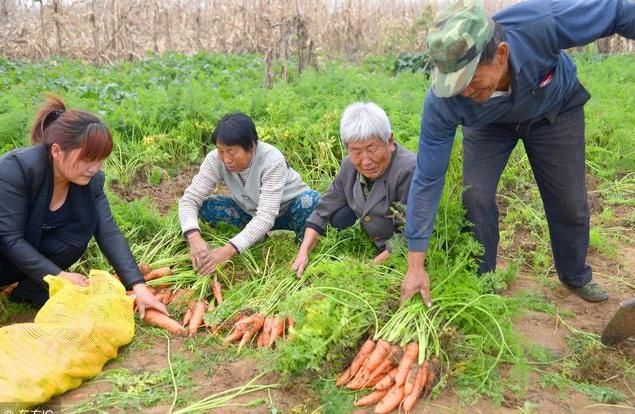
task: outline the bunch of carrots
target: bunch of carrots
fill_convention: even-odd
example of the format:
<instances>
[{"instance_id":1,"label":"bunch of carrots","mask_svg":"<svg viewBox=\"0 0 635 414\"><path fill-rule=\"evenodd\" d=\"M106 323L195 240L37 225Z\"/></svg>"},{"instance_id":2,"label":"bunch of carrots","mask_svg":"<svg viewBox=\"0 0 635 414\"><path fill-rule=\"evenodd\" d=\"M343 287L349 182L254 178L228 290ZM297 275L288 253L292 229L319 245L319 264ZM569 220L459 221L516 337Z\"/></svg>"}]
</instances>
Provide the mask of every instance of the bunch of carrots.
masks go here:
<instances>
[{"instance_id":1,"label":"bunch of carrots","mask_svg":"<svg viewBox=\"0 0 635 414\"><path fill-rule=\"evenodd\" d=\"M221 304L223 302L223 298L221 285L215 277L214 280L209 282L209 285L213 295L213 299L208 302L203 298L203 294L199 295L199 298L190 301L183 318L182 325L187 327L188 332L190 336L195 335L200 328L204 326L204 317L206 312L214 310L216 306Z\"/></svg>"},{"instance_id":2,"label":"bunch of carrots","mask_svg":"<svg viewBox=\"0 0 635 414\"><path fill-rule=\"evenodd\" d=\"M215 305L223 302L222 287L216 278L212 281L208 281L209 289L213 294L213 299L208 302L204 299L205 288L201 291L201 295L196 299L191 299L193 295L193 290L183 288L172 290L166 286L160 287L157 289L150 287L149 288L160 302L166 305L178 301L190 299L182 323L181 323L162 313L152 309L147 309L144 316L144 321L150 325L162 328L173 334L185 336L186 335L192 336L196 334L199 329L204 326L204 318L206 311L214 309ZM161 267L153 270L147 265L143 263L139 265L140 270L143 275L146 282L168 277L172 275L172 271L170 267Z\"/></svg>"},{"instance_id":3,"label":"bunch of carrots","mask_svg":"<svg viewBox=\"0 0 635 414\"><path fill-rule=\"evenodd\" d=\"M239 342L238 349L238 353L247 344L256 339L256 344L258 348L267 347L272 347L277 339L285 336L294 323L290 317L274 317L276 316L266 317L260 313L254 313L250 315L239 315L238 321L234 323L230 333L225 339L225 343L230 343Z\"/></svg>"},{"instance_id":4,"label":"bunch of carrots","mask_svg":"<svg viewBox=\"0 0 635 414\"><path fill-rule=\"evenodd\" d=\"M417 342L410 342L403 349L397 345L393 345L383 340L374 341L369 339L364 344L348 368L341 374L336 383L337 386L345 386L350 389L357 390L365 388L374 388L373 392L358 400L355 405L359 407L364 407L376 404L375 413L388 413L397 408L403 409L406 413L410 412L418 398L422 395L428 395L438 377L439 369L439 363L434 359L418 363L419 353L419 346Z\"/></svg>"}]
</instances>

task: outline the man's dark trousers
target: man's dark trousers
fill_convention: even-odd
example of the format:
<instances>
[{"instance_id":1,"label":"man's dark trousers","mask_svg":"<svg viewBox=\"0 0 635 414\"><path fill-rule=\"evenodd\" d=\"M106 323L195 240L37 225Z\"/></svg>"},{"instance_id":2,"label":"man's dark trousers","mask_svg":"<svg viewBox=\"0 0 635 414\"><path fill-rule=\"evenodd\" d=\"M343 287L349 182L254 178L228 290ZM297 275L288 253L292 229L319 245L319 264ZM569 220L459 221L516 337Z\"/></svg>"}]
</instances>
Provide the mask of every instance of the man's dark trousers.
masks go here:
<instances>
[{"instance_id":1,"label":"man's dark trousers","mask_svg":"<svg viewBox=\"0 0 635 414\"><path fill-rule=\"evenodd\" d=\"M584 136L585 122L582 104L558 113L554 120L545 118L516 124L500 123L478 128L463 127L463 166L464 186L463 202L467 212L468 220L474 224L472 230L485 249L479 268L480 273L495 270L499 238L498 213L495 196L498 182L510 155L518 140L522 140L542 198L549 229L555 265L560 281L572 288L582 287L592 279L592 269L586 262L589 239L589 212L585 179L585 143Z\"/></svg>"}]
</instances>

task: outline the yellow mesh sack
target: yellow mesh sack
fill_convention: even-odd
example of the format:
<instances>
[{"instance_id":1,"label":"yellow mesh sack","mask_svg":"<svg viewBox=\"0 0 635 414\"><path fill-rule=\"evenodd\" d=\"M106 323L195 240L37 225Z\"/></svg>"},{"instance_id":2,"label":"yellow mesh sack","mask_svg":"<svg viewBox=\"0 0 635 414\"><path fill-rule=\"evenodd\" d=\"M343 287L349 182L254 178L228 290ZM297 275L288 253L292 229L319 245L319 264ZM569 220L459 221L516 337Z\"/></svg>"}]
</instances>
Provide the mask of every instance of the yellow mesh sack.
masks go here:
<instances>
[{"instance_id":1,"label":"yellow mesh sack","mask_svg":"<svg viewBox=\"0 0 635 414\"><path fill-rule=\"evenodd\" d=\"M133 298L126 295L124 288L116 278L106 272L93 270L89 276L89 287L80 287L63 278L46 275L45 280L49 285L50 298L35 317L34 323L16 324L0 328L0 404L11 403L17 408L24 408L47 401L52 397L77 387L85 380L96 376L102 369L105 363L116 356L119 347L130 343L134 334Z\"/></svg>"}]
</instances>

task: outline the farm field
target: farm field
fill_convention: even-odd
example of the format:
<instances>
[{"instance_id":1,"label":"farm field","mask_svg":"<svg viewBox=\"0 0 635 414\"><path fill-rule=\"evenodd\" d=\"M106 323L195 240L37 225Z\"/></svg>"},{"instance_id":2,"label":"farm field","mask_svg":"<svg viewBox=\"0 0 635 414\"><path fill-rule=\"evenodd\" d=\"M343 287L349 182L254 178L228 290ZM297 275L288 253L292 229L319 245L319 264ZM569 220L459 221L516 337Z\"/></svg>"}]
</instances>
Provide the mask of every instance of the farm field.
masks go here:
<instances>
[{"instance_id":1,"label":"farm field","mask_svg":"<svg viewBox=\"0 0 635 414\"><path fill-rule=\"evenodd\" d=\"M478 278L473 257L480 248L466 231L461 204L461 142L459 130L427 262L437 313L424 311L419 297L399 307L399 285L407 264L398 254L383 266L372 265L373 246L358 226L342 232L329 231L315 250L304 278L297 279L289 267L298 247L290 233L277 231L218 272L226 300L204 316L207 325L216 325L244 310L293 317L294 327L270 349L224 344L225 330L212 334L202 330L192 337L171 336L136 319L135 338L96 378L50 401L50 407L61 412L123 412L316 413L373 412L355 408L353 403L368 392L335 387L335 381L368 338L392 338L399 346L416 339L426 343L425 358L438 358L442 368L435 388L415 405L414 413L625 413L635 411L635 341L605 349L597 339L621 301L635 295L635 130L635 55L602 56L584 52L575 56L581 80L593 97L587 105L587 182L592 219L590 261L595 279L609 290L610 300L596 305L584 302L559 283L553 266L542 204L521 144L516 148L500 182L501 238L498 272ZM114 133L116 146L106 165L107 191L113 212L138 261L173 267L171 282L211 295L192 271L178 223L177 201L211 147L210 134L221 115L241 110L254 118L261 139L278 147L311 187L325 192L345 152L338 138L339 116L348 103L370 99L387 110L397 142L416 152L423 99L429 82L424 72L394 71L395 57L370 57L357 64L333 60L274 84L270 90L262 87L262 57L247 55L201 54L192 55L150 55L140 62L98 66L60 59L28 64L0 58L0 154L26 144L30 122L46 91L65 97L67 104L100 114ZM34 311L0 298L0 325L33 321ZM94 244L74 270L111 269ZM204 227L205 239L221 245L236 229ZM168 307L177 321L185 312L185 303ZM427 314L425 326L401 321L420 319Z\"/></svg>"}]
</instances>

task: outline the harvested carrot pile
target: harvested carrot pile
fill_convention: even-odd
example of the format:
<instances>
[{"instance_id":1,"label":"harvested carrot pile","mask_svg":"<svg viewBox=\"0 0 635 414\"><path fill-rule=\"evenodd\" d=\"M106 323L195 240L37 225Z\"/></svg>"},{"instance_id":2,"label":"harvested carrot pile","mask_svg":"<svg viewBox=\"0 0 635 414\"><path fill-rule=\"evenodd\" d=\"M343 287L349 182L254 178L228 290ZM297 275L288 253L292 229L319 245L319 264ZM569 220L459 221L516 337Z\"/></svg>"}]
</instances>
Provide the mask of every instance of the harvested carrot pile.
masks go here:
<instances>
[{"instance_id":1,"label":"harvested carrot pile","mask_svg":"<svg viewBox=\"0 0 635 414\"><path fill-rule=\"evenodd\" d=\"M356 401L355 405L359 407L366 407L376 404L375 413L388 413L398 408L402 409L407 413L411 411L415 403L420 396L429 394L438 377L439 363L435 360L426 361L418 364L419 348L417 341L409 343L403 348L390 344L382 339L376 342L369 339L364 344L349 366L339 377L335 385L355 390L372 388L373 392Z\"/></svg>"},{"instance_id":2,"label":"harvested carrot pile","mask_svg":"<svg viewBox=\"0 0 635 414\"><path fill-rule=\"evenodd\" d=\"M285 337L289 329L293 324L293 319L286 317L266 317L259 313L255 313L251 315L242 317L233 326L230 333L225 339L225 343L239 342L238 349L240 352L241 348L255 339L258 348L268 347L272 347L277 339Z\"/></svg>"}]
</instances>

